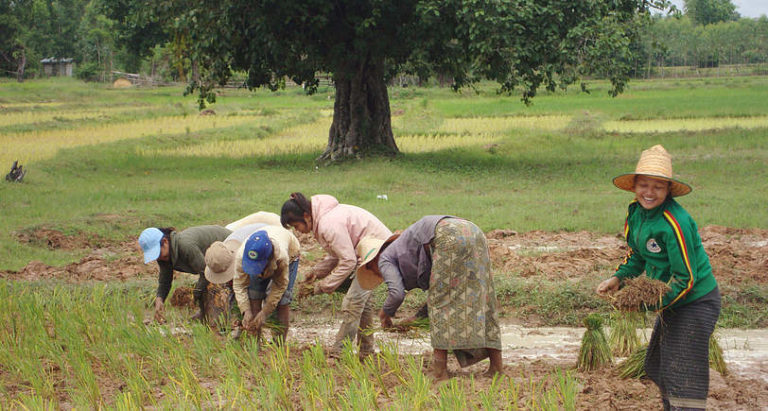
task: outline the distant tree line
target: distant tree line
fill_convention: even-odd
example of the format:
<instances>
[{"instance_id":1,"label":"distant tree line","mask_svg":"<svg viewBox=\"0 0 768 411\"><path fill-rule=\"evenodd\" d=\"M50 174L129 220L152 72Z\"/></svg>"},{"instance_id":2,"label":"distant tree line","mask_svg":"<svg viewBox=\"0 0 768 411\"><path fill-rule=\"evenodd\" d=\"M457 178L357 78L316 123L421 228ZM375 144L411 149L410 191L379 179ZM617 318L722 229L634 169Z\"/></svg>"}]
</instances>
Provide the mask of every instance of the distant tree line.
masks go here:
<instances>
[{"instance_id":1,"label":"distant tree line","mask_svg":"<svg viewBox=\"0 0 768 411\"><path fill-rule=\"evenodd\" d=\"M718 67L724 65L768 64L768 17L764 16L756 19L744 18L699 24L687 14L679 18L671 17L655 17L651 24L647 25L640 36L640 51L635 62L635 76L640 77L650 76L665 67L682 66L690 66L699 68ZM767 66L754 74L768 74Z\"/></svg>"},{"instance_id":2,"label":"distant tree line","mask_svg":"<svg viewBox=\"0 0 768 411\"><path fill-rule=\"evenodd\" d=\"M190 69L189 60L184 50L185 44L177 39L167 39L162 28L148 27L138 31L141 35L131 38L124 35L123 26L110 16L110 12L123 4L142 5L137 1L107 0L0 0L0 76L14 77L21 81L26 78L33 78L42 75L41 58L73 58L76 64L75 74L82 79L94 81L107 81L112 70L142 73L173 81L183 81ZM140 10L132 15L137 22L143 19Z\"/></svg>"},{"instance_id":3,"label":"distant tree line","mask_svg":"<svg viewBox=\"0 0 768 411\"><path fill-rule=\"evenodd\" d=\"M22 79L39 76L42 72L41 59L49 57L75 59L77 76L86 80L107 81L112 70L139 73L166 81L186 81L195 76L198 69L193 62L189 33L164 26L144 9L143 2L135 0L0 0L0 76ZM642 27L636 40L632 74L636 77L656 76L664 67L687 66L703 68L731 65L768 64L768 17L740 18L730 0L686 0L684 9L679 16L654 16ZM756 73L765 74L768 67L764 67Z\"/></svg>"}]
</instances>

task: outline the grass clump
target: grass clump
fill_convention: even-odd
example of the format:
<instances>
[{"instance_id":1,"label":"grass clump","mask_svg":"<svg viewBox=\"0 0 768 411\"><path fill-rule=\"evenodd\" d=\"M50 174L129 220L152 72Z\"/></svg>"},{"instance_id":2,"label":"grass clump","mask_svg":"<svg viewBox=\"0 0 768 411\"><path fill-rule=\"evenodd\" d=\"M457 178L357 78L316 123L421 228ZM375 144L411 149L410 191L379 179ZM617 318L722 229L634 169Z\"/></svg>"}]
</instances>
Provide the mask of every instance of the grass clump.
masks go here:
<instances>
[{"instance_id":1,"label":"grass clump","mask_svg":"<svg viewBox=\"0 0 768 411\"><path fill-rule=\"evenodd\" d=\"M722 348L719 344L718 337L713 333L709 340L709 362L710 368L712 368L719 372L722 375L728 375L729 373L728 369L723 356L723 352Z\"/></svg>"},{"instance_id":2,"label":"grass clump","mask_svg":"<svg viewBox=\"0 0 768 411\"><path fill-rule=\"evenodd\" d=\"M601 368L603 366L612 363L611 351L602 328L602 318L597 314L592 313L584 319L584 324L587 329L583 336L578 359L577 368L582 371L590 371Z\"/></svg>"},{"instance_id":3,"label":"grass clump","mask_svg":"<svg viewBox=\"0 0 768 411\"><path fill-rule=\"evenodd\" d=\"M625 360L618 365L619 377L623 379L632 378L641 378L646 375L645 372L644 366L647 350L647 345L643 345L635 348L628 356Z\"/></svg>"},{"instance_id":4,"label":"grass clump","mask_svg":"<svg viewBox=\"0 0 768 411\"><path fill-rule=\"evenodd\" d=\"M647 343L646 345L638 346L623 362L618 365L619 377L623 379L630 378L641 378L646 375L644 365L647 353ZM723 351L718 342L717 335L711 334L709 341L709 367L717 371L722 375L728 375L728 370L723 355Z\"/></svg>"},{"instance_id":5,"label":"grass clump","mask_svg":"<svg viewBox=\"0 0 768 411\"><path fill-rule=\"evenodd\" d=\"M573 116L569 123L565 126L563 130L566 134L573 135L588 136L593 137L603 133L603 120L601 115L587 111L584 111Z\"/></svg>"},{"instance_id":6,"label":"grass clump","mask_svg":"<svg viewBox=\"0 0 768 411\"><path fill-rule=\"evenodd\" d=\"M627 356L634 352L640 344L640 339L637 333L637 329L642 327L644 322L644 315L640 312L629 312L613 311L610 316L610 322L611 326L609 336L609 344L614 355L619 356Z\"/></svg>"}]
</instances>

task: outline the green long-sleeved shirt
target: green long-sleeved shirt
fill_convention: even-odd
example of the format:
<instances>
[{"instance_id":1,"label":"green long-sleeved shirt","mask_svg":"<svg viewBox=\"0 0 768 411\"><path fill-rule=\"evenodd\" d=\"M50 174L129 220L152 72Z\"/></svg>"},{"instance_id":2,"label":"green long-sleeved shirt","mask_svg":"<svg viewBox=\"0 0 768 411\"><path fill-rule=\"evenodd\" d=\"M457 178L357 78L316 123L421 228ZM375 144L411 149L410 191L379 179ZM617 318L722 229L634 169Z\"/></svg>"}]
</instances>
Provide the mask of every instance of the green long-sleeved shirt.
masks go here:
<instances>
[{"instance_id":1,"label":"green long-sleeved shirt","mask_svg":"<svg viewBox=\"0 0 768 411\"><path fill-rule=\"evenodd\" d=\"M659 310L685 305L708 293L718 286L713 274L709 259L703 247L696 224L686 210L671 197L659 206L650 210L645 209L634 200L629 206L625 226L625 235L629 249L624 261L619 265L614 275L620 279L639 276L644 270L648 277L667 283L671 289L662 298L661 306L651 307Z\"/></svg>"},{"instance_id":2,"label":"green long-sleeved shirt","mask_svg":"<svg viewBox=\"0 0 768 411\"><path fill-rule=\"evenodd\" d=\"M199 275L204 275L205 263L204 258L206 250L213 242L225 240L232 232L224 227L213 225L191 227L179 232L174 231L170 233L169 261L163 261L157 260L160 269L158 280L157 296L165 300L171 288L174 270Z\"/></svg>"}]
</instances>

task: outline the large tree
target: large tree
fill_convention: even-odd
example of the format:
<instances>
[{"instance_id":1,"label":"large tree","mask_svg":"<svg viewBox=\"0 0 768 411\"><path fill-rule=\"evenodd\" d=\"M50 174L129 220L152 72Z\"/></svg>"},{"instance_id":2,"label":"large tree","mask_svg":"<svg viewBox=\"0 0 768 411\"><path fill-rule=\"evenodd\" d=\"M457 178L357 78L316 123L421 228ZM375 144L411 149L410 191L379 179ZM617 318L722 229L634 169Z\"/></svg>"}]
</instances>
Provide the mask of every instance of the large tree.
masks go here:
<instances>
[{"instance_id":1,"label":"large tree","mask_svg":"<svg viewBox=\"0 0 768 411\"><path fill-rule=\"evenodd\" d=\"M0 43L0 70L7 72L14 72L18 82L22 82L24 78L24 74L27 63L28 53L28 45L29 29L27 25L29 21L29 10L33 1L0 1Z\"/></svg>"},{"instance_id":2,"label":"large tree","mask_svg":"<svg viewBox=\"0 0 768 411\"><path fill-rule=\"evenodd\" d=\"M733 21L738 20L739 15L736 11L736 6L729 0L685 0L684 5L685 12L691 19L695 23L701 25L705 25L727 21Z\"/></svg>"},{"instance_id":3,"label":"large tree","mask_svg":"<svg viewBox=\"0 0 768 411\"><path fill-rule=\"evenodd\" d=\"M316 90L318 73L331 73L336 91L333 120L329 133L328 145L321 158L333 160L372 152L397 153L397 147L392 132L386 83L390 76L407 67L423 77L435 72L452 79L455 90L485 78L497 81L503 93L520 88L526 101L533 97L541 86L551 90L571 84L586 72L603 74L612 80L614 93L621 92L631 68L631 40L639 21L650 7L665 7L666 0L250 0L157 0L149 3L139 0L110 0L125 4L150 4L152 18L162 22L176 37L182 33L191 46L191 57L198 63L202 76L192 87L201 90L201 98L213 99L212 85L226 81L234 70L248 70L248 87L266 86L275 90L287 78L304 85L309 93Z\"/></svg>"}]
</instances>

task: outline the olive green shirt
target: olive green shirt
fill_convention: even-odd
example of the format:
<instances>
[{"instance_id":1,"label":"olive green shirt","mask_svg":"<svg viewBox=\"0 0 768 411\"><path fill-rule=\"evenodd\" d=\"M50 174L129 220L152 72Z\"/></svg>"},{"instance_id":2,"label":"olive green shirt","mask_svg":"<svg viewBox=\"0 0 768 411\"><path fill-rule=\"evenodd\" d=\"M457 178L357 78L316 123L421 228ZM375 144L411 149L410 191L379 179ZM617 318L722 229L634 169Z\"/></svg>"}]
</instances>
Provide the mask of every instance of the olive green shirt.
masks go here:
<instances>
[{"instance_id":1,"label":"olive green shirt","mask_svg":"<svg viewBox=\"0 0 768 411\"><path fill-rule=\"evenodd\" d=\"M206 251L211 244L217 241L224 241L232 232L224 227L213 225L191 227L180 232L174 231L170 233L169 244L169 261L163 261L157 260L160 269L159 273L157 295L165 300L169 294L172 284L174 270L197 275L204 275L205 264L204 257Z\"/></svg>"}]
</instances>

